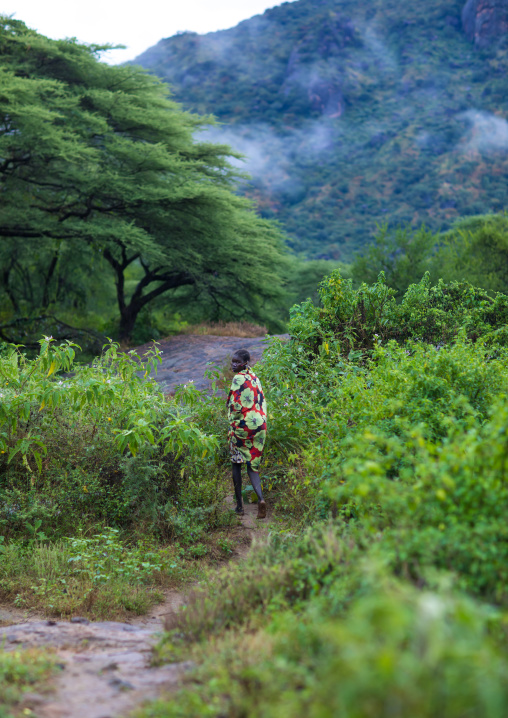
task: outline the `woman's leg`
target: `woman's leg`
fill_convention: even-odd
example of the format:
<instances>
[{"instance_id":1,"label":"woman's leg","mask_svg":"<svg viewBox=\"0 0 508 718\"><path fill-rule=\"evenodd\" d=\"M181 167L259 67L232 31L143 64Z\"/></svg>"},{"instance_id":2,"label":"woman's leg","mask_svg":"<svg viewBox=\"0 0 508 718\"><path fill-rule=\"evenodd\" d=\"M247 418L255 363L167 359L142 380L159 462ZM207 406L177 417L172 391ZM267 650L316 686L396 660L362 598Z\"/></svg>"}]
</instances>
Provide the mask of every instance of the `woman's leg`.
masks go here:
<instances>
[{"instance_id":1,"label":"woman's leg","mask_svg":"<svg viewBox=\"0 0 508 718\"><path fill-rule=\"evenodd\" d=\"M232 463L232 472L235 495L237 504L235 509L237 513L243 513L242 496L242 488L241 463Z\"/></svg>"},{"instance_id":2,"label":"woman's leg","mask_svg":"<svg viewBox=\"0 0 508 718\"><path fill-rule=\"evenodd\" d=\"M247 467L247 472L252 485L257 496L259 502L264 501L259 473L254 471L248 464Z\"/></svg>"},{"instance_id":3,"label":"woman's leg","mask_svg":"<svg viewBox=\"0 0 508 718\"><path fill-rule=\"evenodd\" d=\"M266 505L263 497L260 478L259 473L255 471L247 463L247 470L249 478L253 487L258 498L258 513L257 518L266 518Z\"/></svg>"}]
</instances>

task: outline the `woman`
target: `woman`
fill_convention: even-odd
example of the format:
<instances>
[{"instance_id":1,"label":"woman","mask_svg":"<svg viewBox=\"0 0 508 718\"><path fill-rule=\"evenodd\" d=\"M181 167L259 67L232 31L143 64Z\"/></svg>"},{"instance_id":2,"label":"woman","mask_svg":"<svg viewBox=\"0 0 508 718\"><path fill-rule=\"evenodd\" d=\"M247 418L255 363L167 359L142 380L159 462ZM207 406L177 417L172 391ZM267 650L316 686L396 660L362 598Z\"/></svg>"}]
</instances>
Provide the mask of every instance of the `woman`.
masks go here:
<instances>
[{"instance_id":1,"label":"woman","mask_svg":"<svg viewBox=\"0 0 508 718\"><path fill-rule=\"evenodd\" d=\"M249 366L250 356L249 352L245 350L239 350L232 356L231 369L235 374L227 400L228 418L230 423L229 438L229 443L232 465L233 481L237 505L235 510L237 514L243 515L244 511L242 503L242 484L241 467L244 462L247 466L247 473L258 499L258 519L266 518L266 506L262 492L260 479L258 471L263 453L267 427L266 420L266 403L260 381Z\"/></svg>"}]
</instances>

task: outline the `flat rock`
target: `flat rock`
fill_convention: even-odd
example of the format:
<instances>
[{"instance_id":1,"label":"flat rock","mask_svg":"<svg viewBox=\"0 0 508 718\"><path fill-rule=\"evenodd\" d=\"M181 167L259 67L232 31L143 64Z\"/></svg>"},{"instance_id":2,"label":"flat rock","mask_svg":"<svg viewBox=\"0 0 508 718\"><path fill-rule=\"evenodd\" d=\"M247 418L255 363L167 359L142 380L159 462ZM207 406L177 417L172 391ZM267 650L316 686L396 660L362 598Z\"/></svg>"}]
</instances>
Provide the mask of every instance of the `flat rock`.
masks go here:
<instances>
[{"instance_id":1,"label":"flat rock","mask_svg":"<svg viewBox=\"0 0 508 718\"><path fill-rule=\"evenodd\" d=\"M152 647L157 641L162 630L161 616L158 625L151 628L113 621L81 623L60 621L48 626L48 620L12 625L0 630L0 640L5 651L34 647L50 647L56 654L62 669L52 686L52 693L45 695L32 693L24 696L22 707L36 707L38 718L104 718L125 715L142 702L156 698L162 690L170 690L191 665L187 663L151 667Z\"/></svg>"},{"instance_id":2,"label":"flat rock","mask_svg":"<svg viewBox=\"0 0 508 718\"><path fill-rule=\"evenodd\" d=\"M64 648L70 645L80 644L85 645L93 644L100 645L101 650L116 647L129 651L131 646L149 652L157 637L153 631L128 624L111 622L101 622L85 624L80 623L58 622L54 625L48 625L47 620L10 626L0 630L0 637L6 651L11 647L30 647L51 646L55 648Z\"/></svg>"},{"instance_id":3,"label":"flat rock","mask_svg":"<svg viewBox=\"0 0 508 718\"><path fill-rule=\"evenodd\" d=\"M267 338L245 338L204 335L179 335L162 340L157 343L158 347L162 352L162 362L156 373L152 375L165 393L173 393L178 386L187 384L192 381L196 388L207 392L210 388L210 380L204 376L206 370L220 369L229 365L229 361L233 353L239 349L247 349L251 355L251 364L255 364L262 356L264 351L274 339L289 340L289 334L271 336ZM136 348L137 354L142 354L153 347L153 342Z\"/></svg>"}]
</instances>

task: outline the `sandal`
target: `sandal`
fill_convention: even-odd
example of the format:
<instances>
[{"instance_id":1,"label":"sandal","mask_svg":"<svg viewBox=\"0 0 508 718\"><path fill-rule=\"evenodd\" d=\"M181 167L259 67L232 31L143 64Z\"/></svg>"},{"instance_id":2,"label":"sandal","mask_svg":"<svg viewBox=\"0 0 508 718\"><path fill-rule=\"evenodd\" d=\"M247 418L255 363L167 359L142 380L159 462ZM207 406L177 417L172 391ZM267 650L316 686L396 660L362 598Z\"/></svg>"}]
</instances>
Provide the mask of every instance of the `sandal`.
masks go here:
<instances>
[{"instance_id":1,"label":"sandal","mask_svg":"<svg viewBox=\"0 0 508 718\"><path fill-rule=\"evenodd\" d=\"M266 504L264 500L258 503L258 510L257 519L262 519L266 518L267 509L266 508Z\"/></svg>"}]
</instances>

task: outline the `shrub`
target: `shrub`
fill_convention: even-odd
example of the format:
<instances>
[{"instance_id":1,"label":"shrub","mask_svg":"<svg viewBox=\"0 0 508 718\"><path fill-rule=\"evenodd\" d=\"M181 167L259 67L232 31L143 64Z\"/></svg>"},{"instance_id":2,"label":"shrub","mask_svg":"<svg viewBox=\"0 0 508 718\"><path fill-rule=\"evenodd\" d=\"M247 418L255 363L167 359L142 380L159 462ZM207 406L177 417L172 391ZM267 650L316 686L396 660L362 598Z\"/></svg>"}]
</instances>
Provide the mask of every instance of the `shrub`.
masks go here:
<instances>
[{"instance_id":1,"label":"shrub","mask_svg":"<svg viewBox=\"0 0 508 718\"><path fill-rule=\"evenodd\" d=\"M507 605L508 559L506 460L508 413L508 351L505 346L506 296L491 297L465 283L431 287L427 279L409 288L399 305L381 280L357 290L334 274L321 286L322 308L305 303L294 311L289 344L274 342L257 368L268 397L270 442L266 448L286 466L269 464L263 479L277 483L285 525L265 546L256 545L242 567L220 573L206 591L199 589L168 628L172 629L159 647L159 659L179 660L187 654L201 664L174 701L156 703L139 714L145 717L227 716L350 716L356 718L502 717L508 709L506 631L503 614L490 604ZM295 522L297 503L305 507ZM214 659L206 658L212 642Z\"/></svg>"},{"instance_id":2,"label":"shrub","mask_svg":"<svg viewBox=\"0 0 508 718\"><path fill-rule=\"evenodd\" d=\"M507 675L508 661L495 637L501 625L501 617L490 609L479 606L470 600L429 592L420 592L377 577L381 584L355 601L345 617L333 617L317 597L307 603L303 613L279 612L266 630L216 644L213 653L187 681L187 686L170 701L159 701L136 714L141 718L186 718L192 716L266 716L270 718L302 717L325 718L341 715L357 718L462 718L466 715L476 718L503 718L508 705Z\"/></svg>"},{"instance_id":3,"label":"shrub","mask_svg":"<svg viewBox=\"0 0 508 718\"><path fill-rule=\"evenodd\" d=\"M471 427L465 432L457 430L441 445L429 440L417 429L406 442L396 441L381 433L366 432L350 440L345 460L331 469L324 491L334 501L368 525L384 530L382 543L394 569L410 577L425 580L431 566L455 573L459 586L490 600L506 603L508 576L506 569L508 558L507 510L508 500L505 477L508 406L502 397L492 408L492 418L482 426Z\"/></svg>"},{"instance_id":4,"label":"shrub","mask_svg":"<svg viewBox=\"0 0 508 718\"><path fill-rule=\"evenodd\" d=\"M53 542L36 541L28 547L19 541L10 541L3 548L0 566L0 598L13 601L20 606L36 609L52 615L71 615L76 612L82 612L97 618L122 616L129 612L143 614L162 597L158 587L187 577L188 573L175 547L163 548L144 540L130 546L120 539L118 531L110 528L93 537L73 537Z\"/></svg>"},{"instance_id":5,"label":"shrub","mask_svg":"<svg viewBox=\"0 0 508 718\"><path fill-rule=\"evenodd\" d=\"M3 650L0 654L0 693L2 700L0 707L0 718L13 718L13 714L18 715L17 707L24 694L29 691L43 690L47 681L56 668L54 659L45 651L31 649L21 651L7 652Z\"/></svg>"},{"instance_id":6,"label":"shrub","mask_svg":"<svg viewBox=\"0 0 508 718\"><path fill-rule=\"evenodd\" d=\"M338 355L348 357L352 351L370 352L377 342L417 340L438 345L453 342L462 329L466 332L466 336L474 341L481 337L487 337L499 344L506 344L507 335L503 328L508 320L508 297L498 293L493 299L486 291L474 287L466 282L439 283L431 287L429 273L419 283L411 285L403 296L399 305L394 298L394 292L385 285L383 272L373 285L362 284L357 290L353 289L352 280L344 280L337 269L321 282L319 292L323 308L315 307L309 300L292 308L289 332L305 350L315 354L320 350L334 358Z\"/></svg>"},{"instance_id":7,"label":"shrub","mask_svg":"<svg viewBox=\"0 0 508 718\"><path fill-rule=\"evenodd\" d=\"M158 350L150 350L140 359L133 353L120 353L116 345L110 344L92 366L74 365L74 348L69 342L58 347L48 337L41 342L41 353L31 361L14 348L0 358L0 375L4 382L0 407L0 466L2 470L0 524L6 537L23 533L27 522L41 519L46 536L54 538L94 524L113 524L127 528L137 525L140 530L165 532L164 513L169 502L177 508L184 485L181 478L188 465L199 473L210 460L212 469L205 472L210 484L216 482L212 452L218 442L212 434L200 430L192 420L190 412L177 402L167 401L154 382L146 379L150 371L155 371L159 358ZM214 491L208 486L209 501Z\"/></svg>"}]
</instances>

